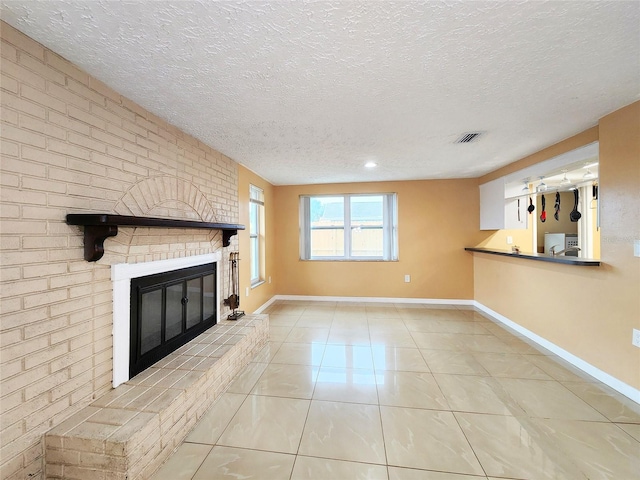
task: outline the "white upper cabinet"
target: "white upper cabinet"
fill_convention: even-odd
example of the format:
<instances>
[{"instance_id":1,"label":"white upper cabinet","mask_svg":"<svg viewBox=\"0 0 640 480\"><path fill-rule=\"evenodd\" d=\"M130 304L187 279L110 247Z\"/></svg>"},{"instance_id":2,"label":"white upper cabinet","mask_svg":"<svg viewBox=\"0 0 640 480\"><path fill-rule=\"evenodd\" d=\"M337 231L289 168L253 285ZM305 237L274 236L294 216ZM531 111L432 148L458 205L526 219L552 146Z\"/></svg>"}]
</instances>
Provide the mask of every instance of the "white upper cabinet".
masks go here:
<instances>
[{"instance_id":1,"label":"white upper cabinet","mask_svg":"<svg viewBox=\"0 0 640 480\"><path fill-rule=\"evenodd\" d=\"M484 184L480 185L480 230L497 230L505 228L505 203L504 178L499 178Z\"/></svg>"},{"instance_id":2,"label":"white upper cabinet","mask_svg":"<svg viewBox=\"0 0 640 480\"><path fill-rule=\"evenodd\" d=\"M527 229L527 201L525 197L511 198L506 198L511 196L505 189L505 178L503 177L480 185L480 230L521 229Z\"/></svg>"}]
</instances>

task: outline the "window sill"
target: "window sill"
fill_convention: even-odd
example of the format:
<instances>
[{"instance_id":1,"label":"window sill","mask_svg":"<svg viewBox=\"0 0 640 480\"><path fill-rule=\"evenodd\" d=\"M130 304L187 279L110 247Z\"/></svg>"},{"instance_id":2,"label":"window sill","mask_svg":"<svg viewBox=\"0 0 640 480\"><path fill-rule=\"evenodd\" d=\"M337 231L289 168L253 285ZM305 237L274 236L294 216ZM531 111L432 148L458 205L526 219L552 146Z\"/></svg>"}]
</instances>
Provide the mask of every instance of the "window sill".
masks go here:
<instances>
[{"instance_id":1,"label":"window sill","mask_svg":"<svg viewBox=\"0 0 640 480\"><path fill-rule=\"evenodd\" d=\"M253 289L260 286L261 285L265 283L265 280L261 280L257 282L251 284L250 288Z\"/></svg>"}]
</instances>

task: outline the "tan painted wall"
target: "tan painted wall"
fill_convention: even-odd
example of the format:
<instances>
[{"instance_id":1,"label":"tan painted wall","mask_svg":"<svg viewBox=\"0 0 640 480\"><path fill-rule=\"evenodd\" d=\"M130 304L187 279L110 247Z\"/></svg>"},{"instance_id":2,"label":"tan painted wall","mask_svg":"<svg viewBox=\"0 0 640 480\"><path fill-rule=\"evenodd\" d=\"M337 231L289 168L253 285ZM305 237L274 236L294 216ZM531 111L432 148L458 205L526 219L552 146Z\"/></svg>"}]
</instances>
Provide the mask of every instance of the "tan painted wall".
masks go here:
<instances>
[{"instance_id":1,"label":"tan painted wall","mask_svg":"<svg viewBox=\"0 0 640 480\"><path fill-rule=\"evenodd\" d=\"M84 261L82 228L65 225L66 213L99 212L129 215L188 218L213 222L238 223L237 163L149 113L41 45L2 22L2 89L0 96L2 108L0 242L0 357L2 382L0 405L2 409L0 479L40 478L42 470L42 434L112 388L112 288L110 265L114 263L150 261L210 253L221 249L221 232L195 229L120 228L118 235L105 241L105 256L95 264ZM231 247L221 251L236 250L238 240L233 236Z\"/></svg>"},{"instance_id":2,"label":"tan painted wall","mask_svg":"<svg viewBox=\"0 0 640 480\"><path fill-rule=\"evenodd\" d=\"M602 210L601 229L601 257L603 265L599 267L575 267L484 255L474 253L474 283L476 300L622 381L636 388L640 388L640 350L631 344L632 328L640 329L640 258L633 257L633 239L640 239L640 101L601 118L596 139L589 131L545 150L559 152L572 149L600 138L600 178ZM504 170L495 172L494 176L500 176L512 170L511 166ZM546 159L548 155L539 154L539 161Z\"/></svg>"},{"instance_id":3,"label":"tan painted wall","mask_svg":"<svg viewBox=\"0 0 640 480\"><path fill-rule=\"evenodd\" d=\"M240 270L240 309L248 313L253 312L276 294L277 277L274 266L276 256L277 236L275 226L274 186L250 170L241 165L238 169L239 173L238 190L240 223L246 226L246 230L239 232L239 248L241 253ZM249 189L250 183L263 189L265 198L265 225L266 229L265 236L265 283L250 289L248 298L245 294L246 287L250 287L250 280L251 274L249 254ZM272 282L268 283L270 275Z\"/></svg>"},{"instance_id":4,"label":"tan painted wall","mask_svg":"<svg viewBox=\"0 0 640 480\"><path fill-rule=\"evenodd\" d=\"M499 250L510 250L512 245L520 247L521 252L526 253L531 253L533 250L533 222L528 221L526 229L507 229L494 231L489 234L486 232L481 232L489 235L474 246ZM513 242L510 246L507 242L507 236L511 236Z\"/></svg>"},{"instance_id":5,"label":"tan painted wall","mask_svg":"<svg viewBox=\"0 0 640 480\"><path fill-rule=\"evenodd\" d=\"M392 182L295 186L279 186L275 188L276 234L278 240L276 269L278 294L338 296L461 299L471 299L473 295L472 257L463 247L477 244L487 233L479 231L479 198L476 179L459 180ZM366 262L300 261L299 256L299 194L354 193L373 193L397 192L398 198L399 262ZM404 274L411 274L411 283L404 283Z\"/></svg>"}]
</instances>

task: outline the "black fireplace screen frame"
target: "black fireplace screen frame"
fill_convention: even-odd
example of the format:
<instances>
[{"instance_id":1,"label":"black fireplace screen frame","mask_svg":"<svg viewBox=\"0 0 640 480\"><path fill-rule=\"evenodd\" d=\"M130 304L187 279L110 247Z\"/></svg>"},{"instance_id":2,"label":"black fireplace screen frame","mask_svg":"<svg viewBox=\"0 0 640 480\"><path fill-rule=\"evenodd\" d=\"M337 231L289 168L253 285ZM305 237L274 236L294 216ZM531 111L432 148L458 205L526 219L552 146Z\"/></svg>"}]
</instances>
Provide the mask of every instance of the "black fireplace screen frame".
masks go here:
<instances>
[{"instance_id":1,"label":"black fireplace screen frame","mask_svg":"<svg viewBox=\"0 0 640 480\"><path fill-rule=\"evenodd\" d=\"M131 378L171 353L217 323L217 313L218 309L216 263L202 265L131 279L130 348L129 373ZM160 324L159 343L149 348L143 347L142 333L143 295L161 293L160 319L157 314L152 316L152 321ZM179 307L174 301L173 310L181 311L181 319L170 319L172 329L180 325L180 332L167 339L167 304L181 284L182 288ZM212 316L207 314L211 307L209 296L205 306L205 278L212 276L213 286L212 290L213 298ZM188 318L190 303L193 307L194 303L199 310L199 318L192 316ZM197 286L199 280L199 293L187 290L189 286ZM153 333L154 341L158 334L154 329ZM167 293L168 286L171 290L172 294Z\"/></svg>"}]
</instances>

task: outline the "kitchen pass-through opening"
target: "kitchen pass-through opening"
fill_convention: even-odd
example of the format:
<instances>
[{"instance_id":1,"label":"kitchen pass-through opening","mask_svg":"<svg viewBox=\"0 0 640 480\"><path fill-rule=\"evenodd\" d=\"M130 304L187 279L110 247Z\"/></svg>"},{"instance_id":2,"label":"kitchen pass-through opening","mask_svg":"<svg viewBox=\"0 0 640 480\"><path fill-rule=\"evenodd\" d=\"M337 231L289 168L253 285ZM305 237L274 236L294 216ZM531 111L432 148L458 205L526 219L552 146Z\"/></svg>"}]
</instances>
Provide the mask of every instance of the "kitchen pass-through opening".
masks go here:
<instances>
[{"instance_id":1,"label":"kitchen pass-through opening","mask_svg":"<svg viewBox=\"0 0 640 480\"><path fill-rule=\"evenodd\" d=\"M194 338L207 329L216 324L217 301L216 294L216 263L210 263L203 265L131 279L130 355L129 368L130 378L144 370Z\"/></svg>"}]
</instances>

